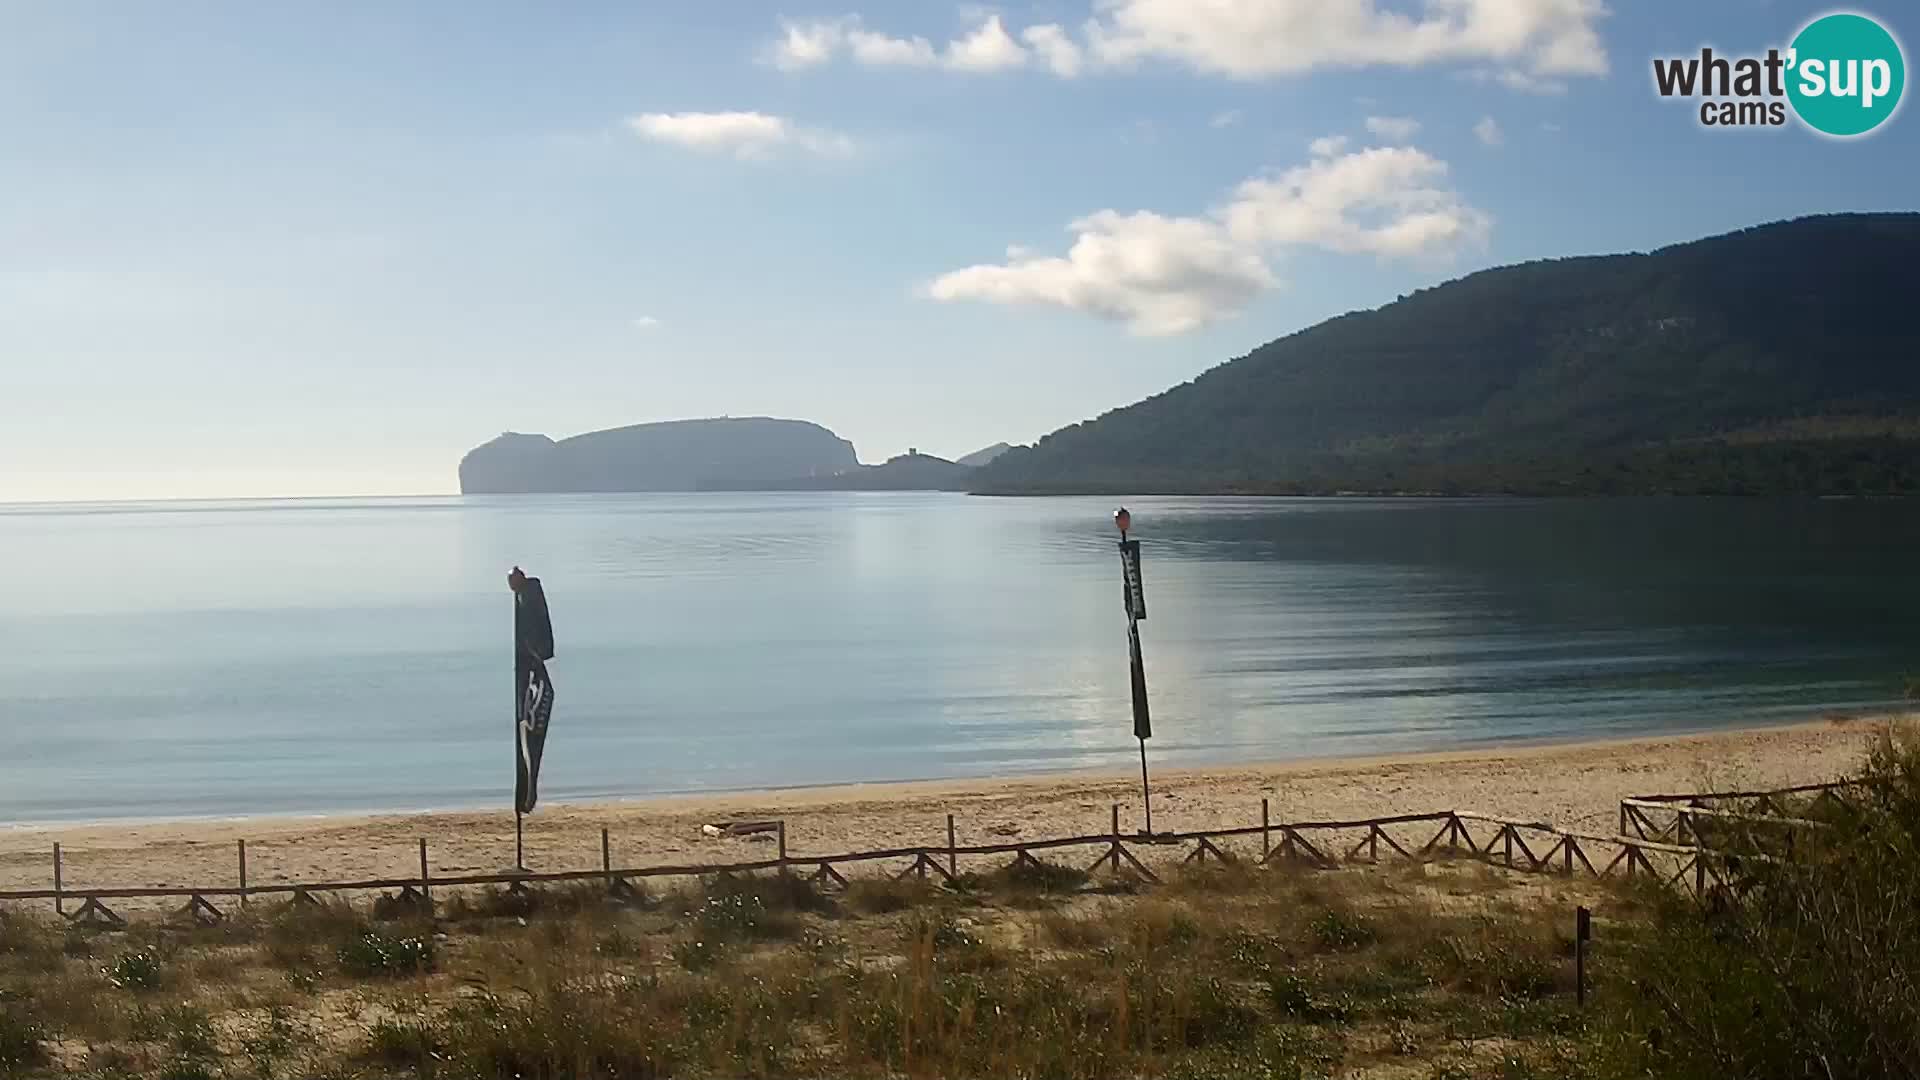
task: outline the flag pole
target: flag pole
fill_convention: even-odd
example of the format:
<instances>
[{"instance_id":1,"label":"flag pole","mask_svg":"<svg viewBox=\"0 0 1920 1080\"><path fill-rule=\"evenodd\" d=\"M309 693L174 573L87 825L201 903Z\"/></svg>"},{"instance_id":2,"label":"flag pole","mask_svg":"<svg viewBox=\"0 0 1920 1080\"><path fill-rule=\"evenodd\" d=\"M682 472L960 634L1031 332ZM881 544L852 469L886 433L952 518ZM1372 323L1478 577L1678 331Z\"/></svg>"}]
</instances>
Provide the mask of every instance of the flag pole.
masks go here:
<instances>
[{"instance_id":1,"label":"flag pole","mask_svg":"<svg viewBox=\"0 0 1920 1080\"><path fill-rule=\"evenodd\" d=\"M521 711L526 690L521 670L520 654L526 647L519 634L519 597L515 576L509 575L509 585L514 594L514 617L513 696L514 708L513 727L514 769L516 789L513 798L514 805L515 851L514 869L519 872L525 872L523 846L523 814L520 806L518 786L521 767ZM514 575L521 573L517 565L514 569Z\"/></svg>"},{"instance_id":2,"label":"flag pole","mask_svg":"<svg viewBox=\"0 0 1920 1080\"><path fill-rule=\"evenodd\" d=\"M1148 781L1147 759L1146 754L1145 739L1140 737L1139 742L1142 775L1143 801L1145 813L1145 826L1147 835L1152 836L1150 791Z\"/></svg>"},{"instance_id":3,"label":"flag pole","mask_svg":"<svg viewBox=\"0 0 1920 1080\"><path fill-rule=\"evenodd\" d=\"M516 779L516 789L514 797L515 853L514 867L516 871L525 871L523 848L523 815L519 804L518 787L521 764L520 731L522 700L525 694L525 688L520 670L519 651L525 647L518 636L518 600L516 595L516 620L514 670L514 724L512 741L515 755L514 767Z\"/></svg>"},{"instance_id":4,"label":"flag pole","mask_svg":"<svg viewBox=\"0 0 1920 1080\"><path fill-rule=\"evenodd\" d=\"M1146 615L1139 560L1139 543L1128 539L1131 522L1130 512L1124 506L1115 512L1114 521L1121 537L1119 547L1123 568L1123 598L1129 620L1129 653L1134 729L1139 746L1146 836L1153 836L1146 741L1151 735L1151 724L1138 624Z\"/></svg>"}]
</instances>

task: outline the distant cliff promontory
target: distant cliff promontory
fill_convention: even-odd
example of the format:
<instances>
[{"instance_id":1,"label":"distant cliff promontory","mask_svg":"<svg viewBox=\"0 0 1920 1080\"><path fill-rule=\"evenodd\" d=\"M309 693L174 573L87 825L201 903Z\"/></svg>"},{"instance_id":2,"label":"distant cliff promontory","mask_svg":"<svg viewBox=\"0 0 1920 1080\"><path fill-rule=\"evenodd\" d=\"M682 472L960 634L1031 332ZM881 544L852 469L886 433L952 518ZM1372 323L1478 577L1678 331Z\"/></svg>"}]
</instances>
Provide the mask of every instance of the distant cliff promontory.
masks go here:
<instances>
[{"instance_id":1,"label":"distant cliff promontory","mask_svg":"<svg viewBox=\"0 0 1920 1080\"><path fill-rule=\"evenodd\" d=\"M786 489L811 478L832 476L859 467L853 445L822 426L804 421L768 418L723 418L643 424L584 434L557 441L543 435L506 433L470 451L458 466L461 492L468 494Z\"/></svg>"}]
</instances>

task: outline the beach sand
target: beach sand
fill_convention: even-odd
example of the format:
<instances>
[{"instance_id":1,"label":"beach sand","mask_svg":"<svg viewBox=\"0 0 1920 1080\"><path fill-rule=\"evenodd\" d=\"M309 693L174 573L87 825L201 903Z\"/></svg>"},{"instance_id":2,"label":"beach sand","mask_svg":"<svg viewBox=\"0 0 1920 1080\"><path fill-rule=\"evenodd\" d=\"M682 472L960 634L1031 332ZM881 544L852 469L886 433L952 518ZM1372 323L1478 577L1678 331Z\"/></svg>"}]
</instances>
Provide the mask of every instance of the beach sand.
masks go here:
<instances>
[{"instance_id":1,"label":"beach sand","mask_svg":"<svg viewBox=\"0 0 1920 1080\"><path fill-rule=\"evenodd\" d=\"M1153 813L1156 832L1259 825L1261 798L1270 799L1273 822L1341 819L1454 809L1475 811L1612 835L1620 798L1632 795L1814 783L1849 772L1887 718L1861 718L1685 735L1567 744L1155 771ZM1108 832L1111 804L1120 803L1123 831L1142 827L1138 774L1092 774L832 787L579 805L544 805L526 820L526 864L535 871L591 870L600 867L600 829L609 828L615 866L733 862L772 857L772 838L710 837L702 824L784 818L793 856L946 843L946 814L955 814L960 845ZM0 891L50 888L53 844L63 845L65 887L215 887L237 883L236 839L246 839L250 885L408 877L418 874L418 840L427 839L434 874L500 872L513 865L513 815L500 811L13 828L0 832Z\"/></svg>"}]
</instances>

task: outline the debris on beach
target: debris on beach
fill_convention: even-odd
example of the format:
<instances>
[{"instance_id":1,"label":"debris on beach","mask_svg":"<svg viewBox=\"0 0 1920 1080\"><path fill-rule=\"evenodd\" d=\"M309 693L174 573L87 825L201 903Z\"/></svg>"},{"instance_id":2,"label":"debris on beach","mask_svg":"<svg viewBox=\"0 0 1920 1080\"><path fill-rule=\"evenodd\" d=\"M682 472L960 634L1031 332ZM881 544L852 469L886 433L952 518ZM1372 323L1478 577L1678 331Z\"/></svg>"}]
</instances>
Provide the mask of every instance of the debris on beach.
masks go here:
<instances>
[{"instance_id":1,"label":"debris on beach","mask_svg":"<svg viewBox=\"0 0 1920 1080\"><path fill-rule=\"evenodd\" d=\"M781 821L750 821L748 822L731 822L709 823L701 825L701 833L708 838L744 837L752 840L768 840L780 829Z\"/></svg>"}]
</instances>

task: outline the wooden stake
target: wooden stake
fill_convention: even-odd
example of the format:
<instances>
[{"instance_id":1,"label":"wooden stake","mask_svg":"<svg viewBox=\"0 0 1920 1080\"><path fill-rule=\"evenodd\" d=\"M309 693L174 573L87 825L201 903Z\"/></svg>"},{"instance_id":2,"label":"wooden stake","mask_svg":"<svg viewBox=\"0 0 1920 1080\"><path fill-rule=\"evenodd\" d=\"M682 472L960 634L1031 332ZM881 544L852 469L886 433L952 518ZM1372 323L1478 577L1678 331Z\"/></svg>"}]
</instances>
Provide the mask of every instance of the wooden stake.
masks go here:
<instances>
[{"instance_id":1,"label":"wooden stake","mask_svg":"<svg viewBox=\"0 0 1920 1080\"><path fill-rule=\"evenodd\" d=\"M63 886L62 878L63 866L61 845L56 842L53 846L53 870L56 913L64 915L64 900L62 896Z\"/></svg>"},{"instance_id":2,"label":"wooden stake","mask_svg":"<svg viewBox=\"0 0 1920 1080\"><path fill-rule=\"evenodd\" d=\"M1269 799L1264 797L1261 801L1262 856L1263 862L1271 852L1270 825L1270 814Z\"/></svg>"},{"instance_id":3,"label":"wooden stake","mask_svg":"<svg viewBox=\"0 0 1920 1080\"><path fill-rule=\"evenodd\" d=\"M777 846L779 866L779 872L783 874L788 873L787 860L788 862L786 831L784 819L777 822Z\"/></svg>"},{"instance_id":4,"label":"wooden stake","mask_svg":"<svg viewBox=\"0 0 1920 1080\"><path fill-rule=\"evenodd\" d=\"M603 871L607 886L611 891L613 884L612 865L610 855L610 836L608 828L603 827L601 831L601 842Z\"/></svg>"},{"instance_id":5,"label":"wooden stake","mask_svg":"<svg viewBox=\"0 0 1920 1080\"><path fill-rule=\"evenodd\" d=\"M957 850L955 816L950 813L946 815L947 825L947 834L949 854L949 874L957 874Z\"/></svg>"},{"instance_id":6,"label":"wooden stake","mask_svg":"<svg viewBox=\"0 0 1920 1080\"><path fill-rule=\"evenodd\" d=\"M419 860L421 889L423 898L429 908L431 908L432 899L429 870L427 841L423 836L419 841Z\"/></svg>"},{"instance_id":7,"label":"wooden stake","mask_svg":"<svg viewBox=\"0 0 1920 1080\"><path fill-rule=\"evenodd\" d=\"M240 892L240 904L243 909L248 903L246 843L244 839L237 839L238 863L238 877Z\"/></svg>"},{"instance_id":8,"label":"wooden stake","mask_svg":"<svg viewBox=\"0 0 1920 1080\"><path fill-rule=\"evenodd\" d=\"M1586 979L1586 963L1587 943L1591 935L1590 910L1583 906L1576 907L1576 1002L1579 1007L1585 1008L1587 994Z\"/></svg>"}]
</instances>

